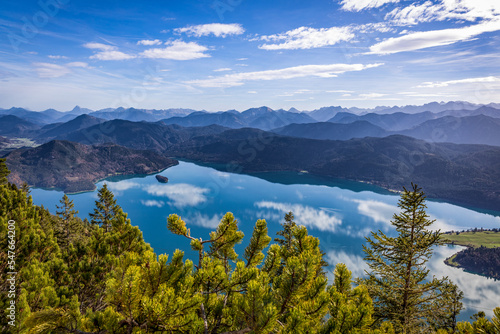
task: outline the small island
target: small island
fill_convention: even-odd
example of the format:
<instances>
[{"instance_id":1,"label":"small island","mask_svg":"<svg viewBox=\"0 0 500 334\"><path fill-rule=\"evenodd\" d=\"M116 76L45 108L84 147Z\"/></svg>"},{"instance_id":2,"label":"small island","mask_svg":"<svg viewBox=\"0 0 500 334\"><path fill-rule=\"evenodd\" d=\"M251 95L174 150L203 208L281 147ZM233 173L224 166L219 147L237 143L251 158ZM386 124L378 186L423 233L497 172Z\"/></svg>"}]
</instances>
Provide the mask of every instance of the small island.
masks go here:
<instances>
[{"instance_id":1,"label":"small island","mask_svg":"<svg viewBox=\"0 0 500 334\"><path fill-rule=\"evenodd\" d=\"M169 181L167 177L160 175L156 175L155 178L156 178L158 182L163 183L168 183L168 181Z\"/></svg>"},{"instance_id":2,"label":"small island","mask_svg":"<svg viewBox=\"0 0 500 334\"><path fill-rule=\"evenodd\" d=\"M467 248L446 259L445 263L451 266L461 268L469 272L494 279L500 279L500 229L487 230L479 229L460 232L450 232L443 234L443 239L449 244L466 246Z\"/></svg>"}]
</instances>

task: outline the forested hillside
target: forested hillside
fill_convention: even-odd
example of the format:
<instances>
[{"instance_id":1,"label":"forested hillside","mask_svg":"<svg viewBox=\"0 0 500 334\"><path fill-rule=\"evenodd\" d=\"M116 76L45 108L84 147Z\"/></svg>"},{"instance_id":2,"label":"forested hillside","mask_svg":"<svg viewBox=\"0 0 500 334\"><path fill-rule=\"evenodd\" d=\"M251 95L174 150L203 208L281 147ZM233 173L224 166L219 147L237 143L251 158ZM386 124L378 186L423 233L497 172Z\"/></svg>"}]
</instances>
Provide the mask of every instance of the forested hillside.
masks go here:
<instances>
[{"instance_id":1,"label":"forested hillside","mask_svg":"<svg viewBox=\"0 0 500 334\"><path fill-rule=\"evenodd\" d=\"M136 150L112 144L106 144L90 146L66 141L54 140L35 148L15 150L7 155L7 164L14 170L8 179L21 186L25 181L29 186L61 189L66 192L76 192L94 190L96 181L114 175L152 174L178 164L177 160L165 157L153 151Z\"/></svg>"},{"instance_id":2,"label":"forested hillside","mask_svg":"<svg viewBox=\"0 0 500 334\"><path fill-rule=\"evenodd\" d=\"M495 248L477 247L479 248L469 247L456 254L447 260L447 263L451 265L463 268L468 271L492 278L496 279L500 279L500 248Z\"/></svg>"}]
</instances>

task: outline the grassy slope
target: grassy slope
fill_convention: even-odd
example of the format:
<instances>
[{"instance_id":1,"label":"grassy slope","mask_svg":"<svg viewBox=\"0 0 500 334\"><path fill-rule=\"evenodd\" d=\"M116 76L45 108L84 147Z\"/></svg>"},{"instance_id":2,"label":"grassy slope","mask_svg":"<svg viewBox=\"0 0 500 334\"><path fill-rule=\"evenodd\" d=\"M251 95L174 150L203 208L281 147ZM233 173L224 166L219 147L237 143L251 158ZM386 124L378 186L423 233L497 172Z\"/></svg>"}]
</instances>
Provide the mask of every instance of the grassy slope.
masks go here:
<instances>
[{"instance_id":1,"label":"grassy slope","mask_svg":"<svg viewBox=\"0 0 500 334\"><path fill-rule=\"evenodd\" d=\"M442 239L446 242L452 244L460 245L468 247L472 247L476 248L482 246L489 248L493 248L500 247L500 232L488 231L484 231L482 232L461 232L457 235L456 233L448 233L442 235ZM457 253L446 259L445 262L449 266L461 268L463 266L455 261Z\"/></svg>"},{"instance_id":2,"label":"grassy slope","mask_svg":"<svg viewBox=\"0 0 500 334\"><path fill-rule=\"evenodd\" d=\"M482 246L490 248L500 247L500 232L486 231L481 232L460 232L457 236L455 233L449 234L445 234L441 237L448 243L453 243L459 245L470 247L478 247Z\"/></svg>"}]
</instances>

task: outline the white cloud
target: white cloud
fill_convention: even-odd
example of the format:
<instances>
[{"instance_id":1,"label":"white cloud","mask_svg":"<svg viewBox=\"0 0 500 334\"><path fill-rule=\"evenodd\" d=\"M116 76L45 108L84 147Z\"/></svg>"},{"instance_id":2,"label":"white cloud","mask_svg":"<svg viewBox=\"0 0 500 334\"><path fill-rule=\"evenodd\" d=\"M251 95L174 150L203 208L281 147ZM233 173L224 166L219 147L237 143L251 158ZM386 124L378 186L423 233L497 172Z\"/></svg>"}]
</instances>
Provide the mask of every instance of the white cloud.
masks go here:
<instances>
[{"instance_id":1,"label":"white cloud","mask_svg":"<svg viewBox=\"0 0 500 334\"><path fill-rule=\"evenodd\" d=\"M162 41L158 39L154 39L156 40L141 40L137 42L137 45L151 46L156 45L161 45L162 43Z\"/></svg>"},{"instance_id":2,"label":"white cloud","mask_svg":"<svg viewBox=\"0 0 500 334\"><path fill-rule=\"evenodd\" d=\"M166 202L154 200L141 200L141 203L146 206L149 207L156 207L160 208L164 206Z\"/></svg>"},{"instance_id":3,"label":"white cloud","mask_svg":"<svg viewBox=\"0 0 500 334\"><path fill-rule=\"evenodd\" d=\"M117 50L119 49L115 46L99 43L95 43L87 43L83 45L84 47L95 50L100 50L90 57L90 59L107 60L124 60L136 58L137 56L124 53Z\"/></svg>"},{"instance_id":4,"label":"white cloud","mask_svg":"<svg viewBox=\"0 0 500 334\"><path fill-rule=\"evenodd\" d=\"M297 224L312 228L318 229L321 231L326 231L335 232L338 226L342 225L342 220L337 216L330 214L323 210L298 204L281 203L268 201L263 201L253 204L260 209L271 209L279 212L283 215L291 211L294 213L295 220Z\"/></svg>"},{"instance_id":5,"label":"white cloud","mask_svg":"<svg viewBox=\"0 0 500 334\"><path fill-rule=\"evenodd\" d=\"M443 93L435 94L413 93L407 94L397 93L400 94L405 95L410 97L425 98L429 98L442 99L440 100L447 98L459 98L460 96L461 95L453 94L447 94Z\"/></svg>"},{"instance_id":6,"label":"white cloud","mask_svg":"<svg viewBox=\"0 0 500 334\"><path fill-rule=\"evenodd\" d=\"M48 55L48 58L53 59L68 59L68 57L59 55Z\"/></svg>"},{"instance_id":7,"label":"white cloud","mask_svg":"<svg viewBox=\"0 0 500 334\"><path fill-rule=\"evenodd\" d=\"M203 53L209 49L204 46L198 44L194 42L186 42L179 40L169 42L170 46L163 48L155 48L146 50L140 54L142 57L156 59L188 60L210 57L210 55Z\"/></svg>"},{"instance_id":8,"label":"white cloud","mask_svg":"<svg viewBox=\"0 0 500 334\"><path fill-rule=\"evenodd\" d=\"M117 49L117 47L110 45L99 43L91 42L83 45L85 48L101 50L102 51L111 51Z\"/></svg>"},{"instance_id":9,"label":"white cloud","mask_svg":"<svg viewBox=\"0 0 500 334\"><path fill-rule=\"evenodd\" d=\"M385 20L390 20L393 24L405 26L408 25L415 25L421 22L427 22L441 19L443 15L443 6L439 4L434 5L431 1L427 1L422 4L412 4L406 7L401 8L397 8L392 11L385 16Z\"/></svg>"},{"instance_id":10,"label":"white cloud","mask_svg":"<svg viewBox=\"0 0 500 334\"><path fill-rule=\"evenodd\" d=\"M391 26L389 22L379 22L375 23L369 23L358 25L352 25L351 28L358 33L363 34L367 34L375 32L387 33L388 32L396 32L396 29L392 27Z\"/></svg>"},{"instance_id":11,"label":"white cloud","mask_svg":"<svg viewBox=\"0 0 500 334\"><path fill-rule=\"evenodd\" d=\"M340 8L346 11L354 11L358 12L365 9L377 8L382 6L386 4L387 3L396 3L400 1L398 0L343 0L340 4L343 6Z\"/></svg>"},{"instance_id":12,"label":"white cloud","mask_svg":"<svg viewBox=\"0 0 500 334\"><path fill-rule=\"evenodd\" d=\"M275 80L284 79L290 79L311 76L326 78L331 78L343 73L353 71L358 71L383 65L382 63L365 65L361 64L341 64L319 65L307 65L292 67L276 70L271 70L230 74L223 76L206 79L194 80L185 83L201 87L231 87L243 85L245 81Z\"/></svg>"},{"instance_id":13,"label":"white cloud","mask_svg":"<svg viewBox=\"0 0 500 334\"><path fill-rule=\"evenodd\" d=\"M209 193L209 189L197 187L189 184L179 184L171 185L168 184L164 185L153 185L149 186L145 189L147 193L157 196L168 197L172 204L177 207L194 206L198 205L207 201L205 194Z\"/></svg>"},{"instance_id":14,"label":"white cloud","mask_svg":"<svg viewBox=\"0 0 500 334\"><path fill-rule=\"evenodd\" d=\"M344 90L330 90L325 92L329 93L354 93L354 91Z\"/></svg>"},{"instance_id":15,"label":"white cloud","mask_svg":"<svg viewBox=\"0 0 500 334\"><path fill-rule=\"evenodd\" d=\"M70 62L72 63L68 63L67 66L72 67L88 68L88 63L82 62Z\"/></svg>"},{"instance_id":16,"label":"white cloud","mask_svg":"<svg viewBox=\"0 0 500 334\"><path fill-rule=\"evenodd\" d=\"M435 3L428 1L421 4L414 4L401 8L397 8L386 15L385 19L390 20L394 24L405 26L408 25L414 25L422 22L441 21L453 19L456 20L475 21L479 19L483 19L487 20L496 19L500 16L500 4L498 1L482 0L443 0L439 3Z\"/></svg>"},{"instance_id":17,"label":"white cloud","mask_svg":"<svg viewBox=\"0 0 500 334\"><path fill-rule=\"evenodd\" d=\"M386 95L387 94L373 93L365 93L363 94L359 94L359 98L364 99L373 99L382 97Z\"/></svg>"},{"instance_id":18,"label":"white cloud","mask_svg":"<svg viewBox=\"0 0 500 334\"><path fill-rule=\"evenodd\" d=\"M354 38L355 36L349 27L337 27L316 29L308 27L301 27L281 34L262 36L258 39L265 41L275 41L281 43L273 44L264 44L259 46L259 48L267 50L298 49L308 49L334 45L342 41L348 41Z\"/></svg>"},{"instance_id":19,"label":"white cloud","mask_svg":"<svg viewBox=\"0 0 500 334\"><path fill-rule=\"evenodd\" d=\"M468 78L464 79L454 80L438 82L425 82L418 86L416 87L421 88L427 88L446 87L450 85L461 84L487 83L489 83L500 82L500 77L489 76L487 77Z\"/></svg>"},{"instance_id":20,"label":"white cloud","mask_svg":"<svg viewBox=\"0 0 500 334\"><path fill-rule=\"evenodd\" d=\"M486 32L491 32L500 30L500 19L462 28L436 30L421 32L415 32L399 37L387 39L370 47L370 54L389 54L401 52L417 50L432 47L447 45L462 41L466 41L476 36Z\"/></svg>"},{"instance_id":21,"label":"white cloud","mask_svg":"<svg viewBox=\"0 0 500 334\"><path fill-rule=\"evenodd\" d=\"M231 71L233 69L229 68L221 68L213 70L215 72Z\"/></svg>"},{"instance_id":22,"label":"white cloud","mask_svg":"<svg viewBox=\"0 0 500 334\"><path fill-rule=\"evenodd\" d=\"M39 77L42 78L57 78L65 75L71 73L71 70L65 66L55 64L38 62L33 64L36 66L35 72L36 71L37 72Z\"/></svg>"},{"instance_id":23,"label":"white cloud","mask_svg":"<svg viewBox=\"0 0 500 334\"><path fill-rule=\"evenodd\" d=\"M185 33L191 36L199 37L204 36L213 35L217 37L222 37L224 38L230 35L240 35L244 33L244 28L239 24L231 24L211 23L213 24L196 25L183 28L179 28L175 29L175 32L180 33Z\"/></svg>"},{"instance_id":24,"label":"white cloud","mask_svg":"<svg viewBox=\"0 0 500 334\"><path fill-rule=\"evenodd\" d=\"M135 58L135 56L134 55L126 54L122 52L118 51L102 51L104 52L99 52L94 55L90 57L90 59L107 60L126 60Z\"/></svg>"}]
</instances>

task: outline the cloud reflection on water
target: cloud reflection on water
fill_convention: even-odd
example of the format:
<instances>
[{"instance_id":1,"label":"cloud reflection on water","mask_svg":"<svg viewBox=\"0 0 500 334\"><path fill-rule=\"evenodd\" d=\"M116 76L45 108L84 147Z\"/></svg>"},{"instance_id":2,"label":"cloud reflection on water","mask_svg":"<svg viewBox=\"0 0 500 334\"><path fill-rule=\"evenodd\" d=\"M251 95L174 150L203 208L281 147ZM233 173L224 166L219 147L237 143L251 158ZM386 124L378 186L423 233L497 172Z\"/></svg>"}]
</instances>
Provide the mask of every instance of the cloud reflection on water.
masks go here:
<instances>
[{"instance_id":1,"label":"cloud reflection on water","mask_svg":"<svg viewBox=\"0 0 500 334\"><path fill-rule=\"evenodd\" d=\"M299 204L283 203L268 201L261 201L254 204L257 207L261 209L271 209L280 212L282 217L287 213L291 211L294 215L297 224L302 225L323 231L336 232L337 228L342 224L342 219L334 215L328 213L323 210Z\"/></svg>"},{"instance_id":2,"label":"cloud reflection on water","mask_svg":"<svg viewBox=\"0 0 500 334\"><path fill-rule=\"evenodd\" d=\"M167 184L165 185L150 185L145 188L145 190L148 194L156 196L167 197L171 202L169 203L176 207L180 208L188 206L195 206L202 203L206 202L207 200L206 194L211 190L195 186L188 184Z\"/></svg>"},{"instance_id":3,"label":"cloud reflection on water","mask_svg":"<svg viewBox=\"0 0 500 334\"><path fill-rule=\"evenodd\" d=\"M350 254L343 250L338 251L336 250L332 250L327 252L326 257L326 261L332 266L332 270L339 263L344 263L347 267L352 273L352 279L359 277L364 277L365 275L364 271L369 269L368 265L361 256L354 254Z\"/></svg>"},{"instance_id":4,"label":"cloud reflection on water","mask_svg":"<svg viewBox=\"0 0 500 334\"><path fill-rule=\"evenodd\" d=\"M448 276L464 293L463 303L465 308L473 309L475 313L478 310L483 310L488 316L492 316L492 310L496 307L500 307L500 282L493 279L487 279L484 277L466 272L462 269L448 266L444 263L445 259L451 256L463 248L459 246L443 246L435 249L434 254L430 261L428 262L427 267L433 276L440 277Z\"/></svg>"}]
</instances>

